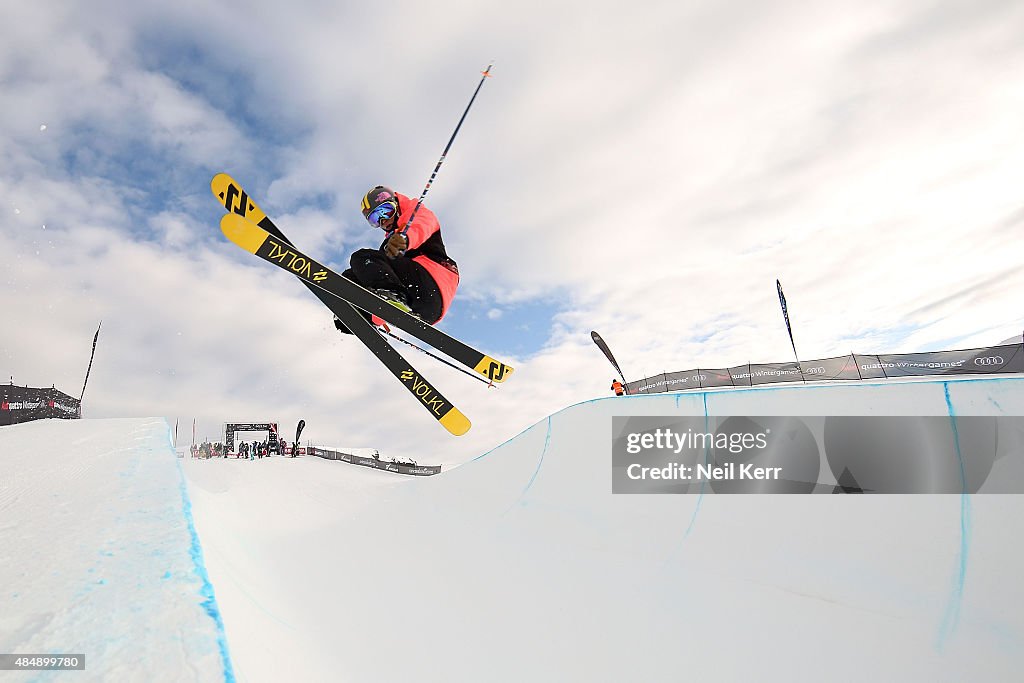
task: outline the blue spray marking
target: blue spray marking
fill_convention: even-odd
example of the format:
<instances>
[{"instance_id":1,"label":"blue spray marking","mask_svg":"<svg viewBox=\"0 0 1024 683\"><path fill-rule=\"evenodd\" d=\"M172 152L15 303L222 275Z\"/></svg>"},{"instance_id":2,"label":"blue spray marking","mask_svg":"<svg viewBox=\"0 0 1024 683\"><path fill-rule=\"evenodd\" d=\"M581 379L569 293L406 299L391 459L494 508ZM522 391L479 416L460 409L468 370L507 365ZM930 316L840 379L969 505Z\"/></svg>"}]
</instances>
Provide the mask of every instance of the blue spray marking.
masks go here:
<instances>
[{"instance_id":1,"label":"blue spray marking","mask_svg":"<svg viewBox=\"0 0 1024 683\"><path fill-rule=\"evenodd\" d=\"M236 679L231 661L222 617L214 594L214 590L206 568L201 547L195 525L184 475L180 462L176 461L180 477L179 484L183 507L183 513L186 519L191 541L189 552L194 566L194 570L201 582L200 594L204 599L200 604L215 624L217 633L217 643L226 683L235 683ZM168 432L170 437L170 428Z\"/></svg>"},{"instance_id":2,"label":"blue spray marking","mask_svg":"<svg viewBox=\"0 0 1024 683\"><path fill-rule=\"evenodd\" d=\"M695 506L689 524L684 534L684 539L688 537L694 527L697 516L700 510L705 493L706 480L701 477L700 486ZM703 400L705 426L705 433L709 433L709 417L707 403L707 393L703 393ZM705 447L705 466L709 461L709 446Z\"/></svg>"},{"instance_id":3,"label":"blue spray marking","mask_svg":"<svg viewBox=\"0 0 1024 683\"><path fill-rule=\"evenodd\" d=\"M951 423L955 446L959 463L962 488L960 500L960 526L961 535L958 562L954 579L954 583L939 632L938 641L938 649L942 649L958 625L966 582L967 562L970 540L970 503L965 464L961 448L955 411L952 403L948 383L944 381L943 385L946 404Z\"/></svg>"},{"instance_id":4,"label":"blue spray marking","mask_svg":"<svg viewBox=\"0 0 1024 683\"><path fill-rule=\"evenodd\" d=\"M542 467L546 453L550 444L552 421L550 415L547 419L547 431L544 446L535 470L532 475L529 481L517 500L513 505L520 504L534 483Z\"/></svg>"},{"instance_id":5,"label":"blue spray marking","mask_svg":"<svg viewBox=\"0 0 1024 683\"><path fill-rule=\"evenodd\" d=\"M491 449L472 459L463 464L473 463L492 455L506 445L518 439L536 426L540 424L540 420L522 430L517 434ZM636 398L638 397L622 396L624 397L590 399L563 408L549 416L546 419L549 424L549 437L550 435L550 423L552 418L562 413L581 406L608 400L622 400L628 398Z\"/></svg>"}]
</instances>

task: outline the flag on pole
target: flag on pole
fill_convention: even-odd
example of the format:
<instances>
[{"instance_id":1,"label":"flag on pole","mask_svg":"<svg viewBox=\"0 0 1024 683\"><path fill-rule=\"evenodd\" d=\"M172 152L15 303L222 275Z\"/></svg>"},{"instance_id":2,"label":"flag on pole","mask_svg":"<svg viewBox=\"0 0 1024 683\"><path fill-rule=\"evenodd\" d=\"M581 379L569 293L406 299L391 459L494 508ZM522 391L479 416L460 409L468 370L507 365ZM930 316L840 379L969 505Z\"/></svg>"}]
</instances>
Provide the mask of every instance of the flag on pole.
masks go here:
<instances>
[{"instance_id":1,"label":"flag on pole","mask_svg":"<svg viewBox=\"0 0 1024 683\"><path fill-rule=\"evenodd\" d=\"M794 355L799 365L799 357L797 353L788 311L787 302L780 282L777 278L777 290L784 320L794 354Z\"/></svg>"},{"instance_id":2,"label":"flag on pole","mask_svg":"<svg viewBox=\"0 0 1024 683\"><path fill-rule=\"evenodd\" d=\"M88 366L79 401L80 407L82 401L93 362L97 345L99 332L103 322L101 320L94 337L92 344L92 349Z\"/></svg>"},{"instance_id":3,"label":"flag on pole","mask_svg":"<svg viewBox=\"0 0 1024 683\"><path fill-rule=\"evenodd\" d=\"M627 383L621 370L616 360L607 344L597 331L591 331L591 337L594 342L603 353L607 359L618 373L624 384Z\"/></svg>"}]
</instances>

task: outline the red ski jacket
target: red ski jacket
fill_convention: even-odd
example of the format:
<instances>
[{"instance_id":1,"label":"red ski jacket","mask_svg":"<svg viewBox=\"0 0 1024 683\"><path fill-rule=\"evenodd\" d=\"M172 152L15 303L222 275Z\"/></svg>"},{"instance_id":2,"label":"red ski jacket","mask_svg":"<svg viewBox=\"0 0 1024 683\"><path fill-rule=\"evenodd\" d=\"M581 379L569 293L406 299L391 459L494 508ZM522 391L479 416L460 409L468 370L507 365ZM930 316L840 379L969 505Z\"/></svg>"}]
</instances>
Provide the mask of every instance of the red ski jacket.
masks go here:
<instances>
[{"instance_id":1,"label":"red ski jacket","mask_svg":"<svg viewBox=\"0 0 1024 683\"><path fill-rule=\"evenodd\" d=\"M458 264L447 255L441 236L439 223L435 214L425 206L421 205L415 216L413 224L408 226L408 219L416 205L416 201L400 193L396 193L399 203L399 220L396 230L408 229L406 233L408 244L405 255L426 269L437 284L442 298L442 312L440 320L444 317L455 295L459 281Z\"/></svg>"}]
</instances>

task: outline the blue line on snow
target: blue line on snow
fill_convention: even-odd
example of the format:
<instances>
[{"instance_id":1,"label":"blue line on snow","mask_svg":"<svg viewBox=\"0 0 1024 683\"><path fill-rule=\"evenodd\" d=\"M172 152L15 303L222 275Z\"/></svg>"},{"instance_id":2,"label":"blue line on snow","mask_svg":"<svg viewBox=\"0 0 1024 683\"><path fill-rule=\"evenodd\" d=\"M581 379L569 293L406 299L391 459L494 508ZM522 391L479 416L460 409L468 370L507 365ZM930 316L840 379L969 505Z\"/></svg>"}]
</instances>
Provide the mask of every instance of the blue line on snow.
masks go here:
<instances>
[{"instance_id":1,"label":"blue line on snow","mask_svg":"<svg viewBox=\"0 0 1024 683\"><path fill-rule=\"evenodd\" d=\"M235 683L236 679L228 648L225 629L220 611L216 601L213 587L206 569L201 546L195 526L190 500L188 496L186 483L181 464L176 458L176 462L180 476L179 483L183 506L183 513L186 519L191 540L190 547L190 555L193 561L194 569L202 584L200 593L204 598L201 605L215 623L217 632L217 643L221 658L225 683ZM172 441L172 453L177 457ZM168 424L168 435L172 435Z\"/></svg>"},{"instance_id":2,"label":"blue line on snow","mask_svg":"<svg viewBox=\"0 0 1024 683\"><path fill-rule=\"evenodd\" d=\"M701 477L700 488L690 522L684 534L684 539L688 537L694 527L697 516L700 510L705 493L706 480ZM709 432L709 416L707 404L707 392L702 395L703 401L705 428L705 433ZM706 444L705 453L705 465L708 464L709 449Z\"/></svg>"},{"instance_id":3,"label":"blue line on snow","mask_svg":"<svg viewBox=\"0 0 1024 683\"><path fill-rule=\"evenodd\" d=\"M550 415L547 420L547 431L544 446L536 468L529 481L516 502L516 504L520 503L526 495L534 483L543 464L545 456L549 446L551 437L551 430L552 424Z\"/></svg>"},{"instance_id":4,"label":"blue line on snow","mask_svg":"<svg viewBox=\"0 0 1024 683\"><path fill-rule=\"evenodd\" d=\"M826 390L844 390L888 386L894 383L876 382L866 380L854 383L847 383L834 386L820 385L772 386L766 385L750 387L732 387L702 391L702 395L713 394L722 394L779 391L802 391L815 389ZM692 395L696 391L681 391L679 392L664 392L589 399L566 406L548 416L548 420L572 409L603 401L634 401L671 397ZM538 420L498 445L462 464L463 465L475 462L490 456L506 445L514 441L538 425L542 421ZM1014 377L1000 378L988 377L983 379L974 378L950 379L945 381L952 383L1007 383L1011 382L1020 384L1024 380ZM899 384L933 384L937 382L932 379L924 379L914 382L902 382Z\"/></svg>"},{"instance_id":5,"label":"blue line on snow","mask_svg":"<svg viewBox=\"0 0 1024 683\"><path fill-rule=\"evenodd\" d=\"M965 464L961 448L955 411L952 403L948 382L943 382L943 389L959 463L962 487L960 505L960 543L958 563L954 584L945 612L938 639L938 648L941 650L958 625L966 582L967 562L970 540L970 501Z\"/></svg>"}]
</instances>

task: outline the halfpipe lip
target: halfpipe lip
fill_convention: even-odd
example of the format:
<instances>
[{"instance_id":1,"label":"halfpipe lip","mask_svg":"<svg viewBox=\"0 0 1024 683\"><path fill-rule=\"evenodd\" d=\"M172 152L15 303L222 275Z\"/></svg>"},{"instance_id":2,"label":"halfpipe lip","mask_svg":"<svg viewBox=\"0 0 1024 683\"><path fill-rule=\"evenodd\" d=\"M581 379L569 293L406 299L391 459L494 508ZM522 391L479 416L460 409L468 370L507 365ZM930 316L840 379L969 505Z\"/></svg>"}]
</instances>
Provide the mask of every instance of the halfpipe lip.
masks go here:
<instances>
[{"instance_id":1,"label":"halfpipe lip","mask_svg":"<svg viewBox=\"0 0 1024 683\"><path fill-rule=\"evenodd\" d=\"M934 375L925 375L857 380L831 380L782 382L748 386L704 387L696 387L675 391L631 394L620 397L600 397L612 399L632 398L652 396L683 395L694 395L716 393L780 390L803 388L817 388L840 387L848 388L861 387L873 387L897 384L974 382L979 381L997 382L1007 380L1015 381L1024 379L1024 373L987 374L979 373L977 374L948 376Z\"/></svg>"}]
</instances>

